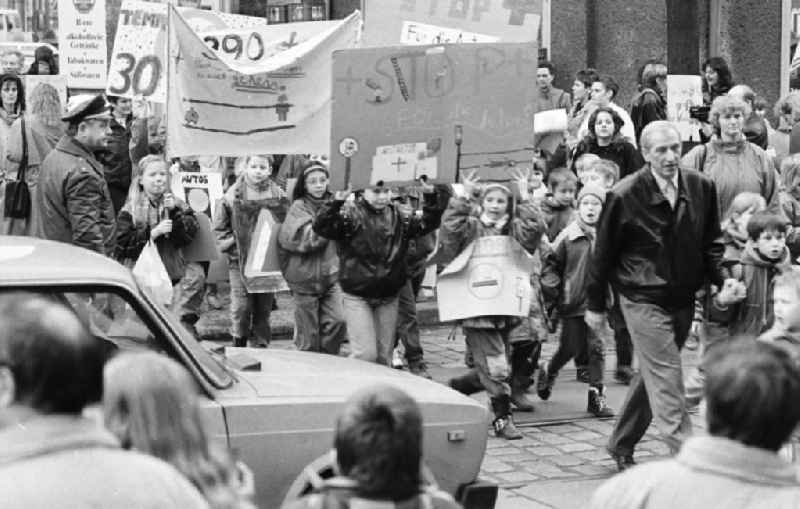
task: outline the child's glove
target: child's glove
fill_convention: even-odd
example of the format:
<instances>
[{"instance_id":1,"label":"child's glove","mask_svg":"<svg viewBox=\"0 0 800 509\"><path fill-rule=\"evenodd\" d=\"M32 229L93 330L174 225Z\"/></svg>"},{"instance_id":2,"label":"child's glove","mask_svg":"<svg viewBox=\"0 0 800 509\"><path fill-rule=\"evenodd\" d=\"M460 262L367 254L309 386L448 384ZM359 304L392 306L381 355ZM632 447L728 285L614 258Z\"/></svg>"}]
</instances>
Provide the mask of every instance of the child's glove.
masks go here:
<instances>
[{"instance_id":1,"label":"child's glove","mask_svg":"<svg viewBox=\"0 0 800 509\"><path fill-rule=\"evenodd\" d=\"M715 303L720 307L726 307L731 304L739 302L746 297L746 286L741 282L733 278L730 278L725 280L723 287L716 295L714 299Z\"/></svg>"}]
</instances>

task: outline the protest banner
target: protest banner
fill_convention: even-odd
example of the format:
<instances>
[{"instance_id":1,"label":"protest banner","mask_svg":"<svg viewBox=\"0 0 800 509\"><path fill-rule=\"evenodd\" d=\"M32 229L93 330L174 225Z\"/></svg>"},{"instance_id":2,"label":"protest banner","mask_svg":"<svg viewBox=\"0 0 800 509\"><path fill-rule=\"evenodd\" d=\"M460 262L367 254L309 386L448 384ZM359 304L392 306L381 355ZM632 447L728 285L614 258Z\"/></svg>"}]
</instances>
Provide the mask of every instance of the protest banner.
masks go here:
<instances>
[{"instance_id":1,"label":"protest banner","mask_svg":"<svg viewBox=\"0 0 800 509\"><path fill-rule=\"evenodd\" d=\"M476 169L482 178L507 180L509 164L529 163L532 157L533 117L536 101L536 43L476 43L467 45L425 46L353 49L335 52L333 57L334 63L331 148L331 185L339 190L345 187L344 169L349 158L352 170L350 181L354 188L362 188L377 181L404 183L423 175L440 182L454 182L457 160L462 171ZM343 140L358 150L340 151Z\"/></svg>"},{"instance_id":2,"label":"protest banner","mask_svg":"<svg viewBox=\"0 0 800 509\"><path fill-rule=\"evenodd\" d=\"M433 44L457 42L538 42L541 22L547 12L547 0L452 0L444 2L437 0L364 0L365 25L364 29L363 46L368 47L392 46L399 44Z\"/></svg>"},{"instance_id":3,"label":"protest banner","mask_svg":"<svg viewBox=\"0 0 800 509\"><path fill-rule=\"evenodd\" d=\"M59 60L60 72L66 76L69 88L102 89L106 87L107 73L106 6L105 1L65 1L58 4Z\"/></svg>"},{"instance_id":4,"label":"protest banner","mask_svg":"<svg viewBox=\"0 0 800 509\"><path fill-rule=\"evenodd\" d=\"M489 236L476 239L439 274L437 285L437 302L440 322L493 315L517 316L522 317L528 315L532 296L530 281L531 265L531 257L516 240L508 236Z\"/></svg>"},{"instance_id":5,"label":"protest banner","mask_svg":"<svg viewBox=\"0 0 800 509\"><path fill-rule=\"evenodd\" d=\"M40 84L45 84L55 89L61 102L62 112L67 112L67 76L62 74L60 75L27 75L23 76L26 96L26 104L30 106L32 91Z\"/></svg>"},{"instance_id":6,"label":"protest banner","mask_svg":"<svg viewBox=\"0 0 800 509\"><path fill-rule=\"evenodd\" d=\"M353 47L358 39L360 28L360 13L356 12L344 20L333 22L310 22L306 25L321 23L319 33L303 43L290 47L255 66L245 62L225 61L210 49L174 10L170 27L170 67L167 114L168 154L172 157L188 155L211 155L238 156L268 151L274 153L327 153L329 148L331 87L331 51Z\"/></svg>"},{"instance_id":7,"label":"protest banner","mask_svg":"<svg viewBox=\"0 0 800 509\"><path fill-rule=\"evenodd\" d=\"M693 106L703 106L702 83L702 77L695 75L667 75L667 117L679 130L682 141L700 141L699 132L699 125L697 120L691 119L689 110Z\"/></svg>"}]
</instances>

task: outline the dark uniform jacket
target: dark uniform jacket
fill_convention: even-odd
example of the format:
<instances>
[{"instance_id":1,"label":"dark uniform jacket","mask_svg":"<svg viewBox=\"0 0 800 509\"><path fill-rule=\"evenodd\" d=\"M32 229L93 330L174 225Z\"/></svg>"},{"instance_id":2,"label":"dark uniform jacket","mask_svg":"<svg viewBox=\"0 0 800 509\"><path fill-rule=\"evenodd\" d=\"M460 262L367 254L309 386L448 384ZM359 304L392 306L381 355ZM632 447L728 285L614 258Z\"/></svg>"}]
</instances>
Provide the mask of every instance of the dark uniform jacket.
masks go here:
<instances>
[{"instance_id":1,"label":"dark uniform jacket","mask_svg":"<svg viewBox=\"0 0 800 509\"><path fill-rule=\"evenodd\" d=\"M113 254L115 243L115 230L116 218L109 190L104 178L103 167L88 150L69 135L65 135L43 162L40 171L35 205L40 212L39 236L43 238L73 244L109 256Z\"/></svg>"}]
</instances>

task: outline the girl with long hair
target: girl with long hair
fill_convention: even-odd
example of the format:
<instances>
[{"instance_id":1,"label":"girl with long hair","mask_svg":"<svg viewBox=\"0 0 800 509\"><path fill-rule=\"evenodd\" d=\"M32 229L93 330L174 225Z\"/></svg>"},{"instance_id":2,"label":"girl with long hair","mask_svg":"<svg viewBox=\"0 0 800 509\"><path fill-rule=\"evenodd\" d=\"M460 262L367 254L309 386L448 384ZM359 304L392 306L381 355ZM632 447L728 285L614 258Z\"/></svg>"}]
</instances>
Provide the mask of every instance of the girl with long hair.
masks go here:
<instances>
[{"instance_id":1,"label":"girl with long hair","mask_svg":"<svg viewBox=\"0 0 800 509\"><path fill-rule=\"evenodd\" d=\"M573 164L573 170L575 170L575 163L583 154L594 154L601 158L616 163L620 170L619 179L623 178L644 166L644 160L638 150L629 142L621 136L621 130L624 122L621 116L611 108L604 105L594 110L589 118L588 124L589 128L588 133L576 148L572 158Z\"/></svg>"},{"instance_id":2,"label":"girl with long hair","mask_svg":"<svg viewBox=\"0 0 800 509\"><path fill-rule=\"evenodd\" d=\"M123 447L154 456L172 465L195 485L213 509L249 509L254 507L249 499L252 495L252 475L245 466L234 462L226 450L212 443L199 411L197 387L190 374L179 364L166 356L151 352L128 352L111 359L105 366L103 408L105 425L120 441Z\"/></svg>"}]
</instances>

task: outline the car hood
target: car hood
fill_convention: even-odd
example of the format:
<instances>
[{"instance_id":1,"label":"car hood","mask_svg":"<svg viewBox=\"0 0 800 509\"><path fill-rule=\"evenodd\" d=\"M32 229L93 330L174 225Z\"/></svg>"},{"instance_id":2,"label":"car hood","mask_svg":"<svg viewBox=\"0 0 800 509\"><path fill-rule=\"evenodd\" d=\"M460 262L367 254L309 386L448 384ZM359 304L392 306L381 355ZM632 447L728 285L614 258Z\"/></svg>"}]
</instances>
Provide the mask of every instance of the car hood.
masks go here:
<instances>
[{"instance_id":1,"label":"car hood","mask_svg":"<svg viewBox=\"0 0 800 509\"><path fill-rule=\"evenodd\" d=\"M359 389L376 384L389 384L401 388L420 403L444 403L484 408L478 402L441 384L409 373L373 363L342 357L316 353L285 350L242 348L226 348L226 355L234 357L238 354L244 354L259 361L261 365L258 371L236 371L237 377L252 386L260 398L303 399L344 399Z\"/></svg>"}]
</instances>

